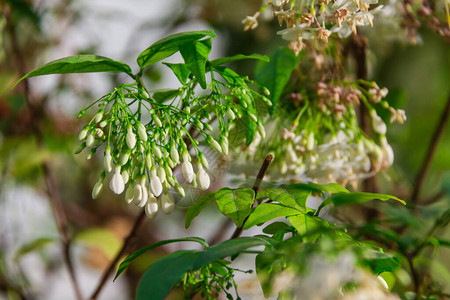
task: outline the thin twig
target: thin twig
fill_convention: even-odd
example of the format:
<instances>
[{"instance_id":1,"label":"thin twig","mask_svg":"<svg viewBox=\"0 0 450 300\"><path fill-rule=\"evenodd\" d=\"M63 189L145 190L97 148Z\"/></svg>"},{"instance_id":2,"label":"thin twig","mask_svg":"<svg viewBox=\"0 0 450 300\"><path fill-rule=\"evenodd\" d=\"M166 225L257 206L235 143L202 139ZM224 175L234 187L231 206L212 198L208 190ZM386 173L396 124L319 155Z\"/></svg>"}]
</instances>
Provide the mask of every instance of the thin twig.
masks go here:
<instances>
[{"instance_id":1,"label":"thin twig","mask_svg":"<svg viewBox=\"0 0 450 300\"><path fill-rule=\"evenodd\" d=\"M103 274L95 290L89 299L94 300L96 299L103 288L108 278L109 278L121 257L127 250L132 240L135 236L138 230L138 229L145 219L146 214L144 209L142 211L136 220L131 231L125 239L121 249L119 251L114 258L110 263L103 273Z\"/></svg>"},{"instance_id":2,"label":"thin twig","mask_svg":"<svg viewBox=\"0 0 450 300\"><path fill-rule=\"evenodd\" d=\"M56 220L57 225L60 235L63 249L62 250L63 257L68 270L71 282L75 292L76 298L79 300L83 299L82 295L75 273L72 261L70 255L70 249L71 239L68 230L68 223L63 209L62 202L57 186L47 161L44 161L41 165L43 170L47 187L47 192ZM15 27L11 19L11 14L10 7L2 2L2 13L6 22L6 30L9 36L14 59L21 76L25 75L27 70L24 57L21 50L17 39ZM32 116L32 124L34 132L37 138L38 146L42 149L44 146L42 138L42 133L40 129L41 111L42 108L31 100L31 93L28 81L26 78L23 82L24 92L28 107Z\"/></svg>"},{"instance_id":3,"label":"thin twig","mask_svg":"<svg viewBox=\"0 0 450 300\"><path fill-rule=\"evenodd\" d=\"M265 159L259 171L252 188L254 190L255 194L255 199L253 205L254 208L258 203L257 204L256 196L258 192L263 179L273 159L273 155L272 154L268 154ZM242 225L241 226L236 228L231 237L231 239L234 239L238 237L242 234L243 228L245 224L248 219L248 215L244 220Z\"/></svg>"},{"instance_id":4,"label":"thin twig","mask_svg":"<svg viewBox=\"0 0 450 300\"><path fill-rule=\"evenodd\" d=\"M410 202L412 204L416 204L419 197L425 179L432 161L434 155L436 151L440 140L444 131L450 112L450 96L449 96L445 107L443 111L440 119L433 134L433 136L431 140L423 162L415 180Z\"/></svg>"}]
</instances>

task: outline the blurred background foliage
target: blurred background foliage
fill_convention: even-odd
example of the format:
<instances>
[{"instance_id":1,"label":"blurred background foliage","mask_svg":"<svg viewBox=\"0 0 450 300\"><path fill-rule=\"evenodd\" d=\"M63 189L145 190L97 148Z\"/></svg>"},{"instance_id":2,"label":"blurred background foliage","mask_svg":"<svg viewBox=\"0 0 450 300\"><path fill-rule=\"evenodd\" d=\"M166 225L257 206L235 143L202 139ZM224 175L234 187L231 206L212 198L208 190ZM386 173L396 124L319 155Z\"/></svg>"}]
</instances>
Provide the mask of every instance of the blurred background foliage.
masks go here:
<instances>
[{"instance_id":1,"label":"blurred background foliage","mask_svg":"<svg viewBox=\"0 0 450 300\"><path fill-rule=\"evenodd\" d=\"M138 210L129 206L107 189L97 201L91 200L91 189L101 168L101 161L96 155L89 161L72 153L77 146L76 137L82 125L76 116L79 109L106 92L122 77L103 75L68 75L45 77L28 81L29 88L23 83L12 89L13 83L25 73L51 59L85 53L96 53L135 65L131 58L157 39L176 31L213 28L218 36L213 45L213 57L255 53L269 54L285 42L275 33L280 28L275 20L264 22L254 31L243 31L242 19L259 9L260 0L202 0L145 1L21 0L1 0L0 35L0 238L0 299L63 299L71 299L67 294L69 284L59 251L58 234L48 200L44 164L48 163L60 193L73 237L74 256L84 294L89 294L101 272L115 254L131 227ZM416 177L450 92L450 49L448 41L426 28L419 27L421 42L415 45L400 40L388 43L369 29L363 31L369 37L369 61L370 79L389 89L388 100L393 107L405 109L408 119L404 125L393 124L389 130L388 139L395 152L395 164L386 172L379 175L380 191L408 200ZM430 169L415 214L405 208L399 211L377 202L375 209L406 227L401 238L403 244L419 239L431 228L436 220L450 205L450 127L447 123ZM197 226L181 232L184 223L183 210L179 209L171 218L157 218L143 226L133 244L135 248L163 239L192 235L209 236L218 226L215 209L207 210ZM150 254L143 256L118 282L108 285L102 299L126 299L133 294L139 275L150 262L175 249L171 246L158 248ZM435 275L450 294L450 252L446 246L437 252L428 247L426 254L420 257L420 266ZM154 87L164 87L170 84L167 73L156 67L147 71L146 80ZM354 211L347 211L345 216L357 232L364 235L363 226L386 226L369 222ZM232 66L241 74L253 75L255 61L244 61ZM397 289L411 285L406 276L399 271ZM222 178L214 182L214 189L228 184ZM449 230L441 232L442 240L450 241ZM179 293L175 291L171 299L178 299ZM367 237L372 238L373 231L368 230Z\"/></svg>"}]
</instances>

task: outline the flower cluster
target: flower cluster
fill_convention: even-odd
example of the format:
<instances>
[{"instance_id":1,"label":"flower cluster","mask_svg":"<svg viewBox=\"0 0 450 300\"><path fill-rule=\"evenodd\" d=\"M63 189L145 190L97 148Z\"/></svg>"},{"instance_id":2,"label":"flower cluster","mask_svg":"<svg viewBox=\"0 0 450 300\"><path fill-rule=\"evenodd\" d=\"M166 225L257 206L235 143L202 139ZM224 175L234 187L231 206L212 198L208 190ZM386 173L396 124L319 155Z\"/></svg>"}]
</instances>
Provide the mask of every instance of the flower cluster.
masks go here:
<instances>
[{"instance_id":1,"label":"flower cluster","mask_svg":"<svg viewBox=\"0 0 450 300\"><path fill-rule=\"evenodd\" d=\"M306 47L305 41L310 40L314 40L326 45L331 34L335 33L338 37L343 38L348 37L352 32L357 33L357 27L364 26L373 26L374 15L382 9L381 5L371 9L371 5L377 4L379 0L322 0L308 4L302 1L300 5L298 1L276 0L265 0L261 9L263 11L270 8L281 26L285 23L286 29L277 32L283 39L288 40L290 49L294 51L296 55ZM255 15L247 17L243 21L246 30L251 29L255 29L258 25L258 21L259 11Z\"/></svg>"},{"instance_id":2,"label":"flower cluster","mask_svg":"<svg viewBox=\"0 0 450 300\"><path fill-rule=\"evenodd\" d=\"M205 191L211 185L208 173L209 164L200 147L206 146L219 153L228 154L228 130L236 118L241 118L245 113L249 118L248 122L253 122L261 128L262 124L254 112L254 99L260 95L248 87L246 83L247 79L236 80L225 76L225 82L213 80L199 95L193 92L197 82L188 82L177 90L149 93L139 84L124 84L119 86L111 93L104 96L91 105L97 104L100 109L79 134L79 139L82 143L75 153L81 152L85 148L90 149L87 155L88 160L101 146L104 154L103 163L104 170L92 191L92 198L99 198L107 174L111 173L109 184L110 189L117 194L125 193L125 198L128 203L133 203L140 207L144 207L149 218L154 218L160 208L167 215L174 210L175 200L170 191L171 186L181 197L185 197L184 183ZM213 132L212 124L218 127L218 134ZM177 169L180 176L176 177L173 171ZM79 115L84 115L86 108ZM229 90L227 94L222 90Z\"/></svg>"},{"instance_id":3,"label":"flower cluster","mask_svg":"<svg viewBox=\"0 0 450 300\"><path fill-rule=\"evenodd\" d=\"M375 110L375 106L380 106L391 113L391 122L396 121L402 124L406 119L404 111L392 108L384 98L387 94L387 89L378 87L374 82L359 81L358 83L331 83L319 82L315 88L315 97L307 98L313 92L289 94L291 106L295 107L292 117L274 125L270 133L270 138L263 140L258 134L246 150L250 156L259 157L260 152L273 152L277 158L274 162L272 168L278 170L278 174L271 172L275 176L281 175L321 183L336 182L343 185L351 184L356 185L359 180L370 177L392 165L394 158L393 151L386 138L387 125ZM372 137L368 137L359 126L357 114L355 108L357 104L364 105L369 112L369 117L371 121Z\"/></svg>"}]
</instances>

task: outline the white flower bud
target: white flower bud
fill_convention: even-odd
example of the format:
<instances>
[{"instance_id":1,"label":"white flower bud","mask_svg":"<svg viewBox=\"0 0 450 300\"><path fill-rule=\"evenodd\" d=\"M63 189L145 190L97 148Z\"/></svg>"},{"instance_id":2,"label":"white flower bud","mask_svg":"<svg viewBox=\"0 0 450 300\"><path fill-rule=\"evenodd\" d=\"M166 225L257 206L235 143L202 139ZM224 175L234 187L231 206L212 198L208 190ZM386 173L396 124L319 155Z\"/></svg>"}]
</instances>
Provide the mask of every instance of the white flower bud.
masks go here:
<instances>
[{"instance_id":1,"label":"white flower bud","mask_svg":"<svg viewBox=\"0 0 450 300\"><path fill-rule=\"evenodd\" d=\"M175 186L175 184L176 180L174 176L170 176L172 177L167 177L166 179L168 184L171 186Z\"/></svg>"},{"instance_id":2,"label":"white flower bud","mask_svg":"<svg viewBox=\"0 0 450 300\"><path fill-rule=\"evenodd\" d=\"M204 168L208 169L209 167L208 161L207 160L201 151L199 154L198 160L199 158L199 160L203 166Z\"/></svg>"},{"instance_id":3,"label":"white flower bud","mask_svg":"<svg viewBox=\"0 0 450 300\"><path fill-rule=\"evenodd\" d=\"M88 129L87 128L83 128L85 129L81 130L78 136L78 138L80 141L86 138L88 131Z\"/></svg>"},{"instance_id":4,"label":"white flower bud","mask_svg":"<svg viewBox=\"0 0 450 300\"><path fill-rule=\"evenodd\" d=\"M125 199L128 203L129 205L134 199L134 184L129 184L129 185L126 191L125 195Z\"/></svg>"},{"instance_id":5,"label":"white flower bud","mask_svg":"<svg viewBox=\"0 0 450 300\"><path fill-rule=\"evenodd\" d=\"M314 134L311 132L308 136L306 144L306 148L308 151L312 151L314 148L315 139L314 138Z\"/></svg>"},{"instance_id":6,"label":"white flower bud","mask_svg":"<svg viewBox=\"0 0 450 300\"><path fill-rule=\"evenodd\" d=\"M372 110L371 114L372 120L372 126L375 132L380 133L378 134L385 135L387 130L387 129L386 125L381 118L377 115L375 110Z\"/></svg>"},{"instance_id":7,"label":"white flower bud","mask_svg":"<svg viewBox=\"0 0 450 300\"><path fill-rule=\"evenodd\" d=\"M94 122L97 123L101 121L103 117L103 112L98 112L94 117Z\"/></svg>"},{"instance_id":8,"label":"white flower bud","mask_svg":"<svg viewBox=\"0 0 450 300\"><path fill-rule=\"evenodd\" d=\"M121 194L124 190L125 186L123 179L120 173L121 169L120 166L116 166L115 169L115 171L111 179L110 184L110 188L113 192L117 194Z\"/></svg>"},{"instance_id":9,"label":"white flower bud","mask_svg":"<svg viewBox=\"0 0 450 300\"><path fill-rule=\"evenodd\" d=\"M160 178L157 176L155 167L151 170L150 185L150 190L155 197L158 197L162 192L162 184Z\"/></svg>"},{"instance_id":10,"label":"white flower bud","mask_svg":"<svg viewBox=\"0 0 450 300\"><path fill-rule=\"evenodd\" d=\"M105 126L109 123L105 120L101 122L100 122L99 126L102 128L107 127Z\"/></svg>"},{"instance_id":11,"label":"white flower bud","mask_svg":"<svg viewBox=\"0 0 450 300\"><path fill-rule=\"evenodd\" d=\"M141 123L139 122L137 127L138 129L138 133L140 140L141 140L145 142L147 141L147 134L145 126Z\"/></svg>"},{"instance_id":12,"label":"white flower bud","mask_svg":"<svg viewBox=\"0 0 450 300\"><path fill-rule=\"evenodd\" d=\"M132 130L132 128L130 124L127 128L126 142L129 149L133 149L135 147L136 143L136 137Z\"/></svg>"},{"instance_id":13,"label":"white flower bud","mask_svg":"<svg viewBox=\"0 0 450 300\"><path fill-rule=\"evenodd\" d=\"M158 127L162 127L162 123L161 121L156 114L152 114L151 116L153 120Z\"/></svg>"},{"instance_id":14,"label":"white flower bud","mask_svg":"<svg viewBox=\"0 0 450 300\"><path fill-rule=\"evenodd\" d=\"M104 167L105 171L110 172L112 172L111 171L113 167L112 161L112 157L110 152L110 148L108 146L105 151L104 160Z\"/></svg>"},{"instance_id":15,"label":"white flower bud","mask_svg":"<svg viewBox=\"0 0 450 300\"><path fill-rule=\"evenodd\" d=\"M196 178L197 183L200 189L205 190L206 190L209 188L210 184L210 180L209 176L203 168L201 164L198 164L198 170Z\"/></svg>"},{"instance_id":16,"label":"white flower bud","mask_svg":"<svg viewBox=\"0 0 450 300\"><path fill-rule=\"evenodd\" d=\"M170 156L174 163L178 164L179 162L179 154L177 148L175 144L172 144L172 146L170 150Z\"/></svg>"},{"instance_id":17,"label":"white flower bud","mask_svg":"<svg viewBox=\"0 0 450 300\"><path fill-rule=\"evenodd\" d=\"M128 161L131 153L127 151L128 152L123 153L121 159L120 164L121 166L125 165Z\"/></svg>"},{"instance_id":18,"label":"white flower bud","mask_svg":"<svg viewBox=\"0 0 450 300\"><path fill-rule=\"evenodd\" d=\"M165 194L163 194L161 198L161 208L163 212L163 213L168 214L172 213L175 207L175 202L173 196L169 193Z\"/></svg>"},{"instance_id":19,"label":"white flower bud","mask_svg":"<svg viewBox=\"0 0 450 300\"><path fill-rule=\"evenodd\" d=\"M145 212L148 218L151 219L152 219L157 215L158 211L158 202L156 198L151 194L150 194L146 205L145 208Z\"/></svg>"},{"instance_id":20,"label":"white flower bud","mask_svg":"<svg viewBox=\"0 0 450 300\"><path fill-rule=\"evenodd\" d=\"M155 145L154 144L152 148L153 154L154 154L156 158L161 159L163 157L160 148Z\"/></svg>"},{"instance_id":21,"label":"white flower bud","mask_svg":"<svg viewBox=\"0 0 450 300\"><path fill-rule=\"evenodd\" d=\"M177 164L169 157L166 158L166 162L170 167L171 168L175 168Z\"/></svg>"},{"instance_id":22,"label":"white flower bud","mask_svg":"<svg viewBox=\"0 0 450 300\"><path fill-rule=\"evenodd\" d=\"M222 152L224 155L228 155L229 149L229 145L227 137L223 136L221 140L220 147L221 145Z\"/></svg>"},{"instance_id":23,"label":"white flower bud","mask_svg":"<svg viewBox=\"0 0 450 300\"><path fill-rule=\"evenodd\" d=\"M185 191L183 187L177 182L176 181L174 188L175 191L182 197L186 196L185 195Z\"/></svg>"},{"instance_id":24,"label":"white flower bud","mask_svg":"<svg viewBox=\"0 0 450 300\"><path fill-rule=\"evenodd\" d=\"M191 183L194 178L194 173L192 164L188 161L184 161L181 167L183 178L189 183Z\"/></svg>"},{"instance_id":25,"label":"white flower bud","mask_svg":"<svg viewBox=\"0 0 450 300\"><path fill-rule=\"evenodd\" d=\"M87 137L86 142L86 147L91 147L94 143L94 136L91 134L90 133Z\"/></svg>"},{"instance_id":26,"label":"white flower bud","mask_svg":"<svg viewBox=\"0 0 450 300\"><path fill-rule=\"evenodd\" d=\"M252 113L251 114L250 112L249 117L253 122L257 122L258 121L256 116Z\"/></svg>"},{"instance_id":27,"label":"white flower bud","mask_svg":"<svg viewBox=\"0 0 450 300\"><path fill-rule=\"evenodd\" d=\"M266 135L266 132L264 126L263 127L262 123L258 123L258 125L257 130L260 135L262 139L264 139Z\"/></svg>"},{"instance_id":28,"label":"white flower bud","mask_svg":"<svg viewBox=\"0 0 450 300\"><path fill-rule=\"evenodd\" d=\"M197 181L196 177L197 179L197 177L194 173L193 179L191 183L192 187L196 188L197 186L198 188Z\"/></svg>"},{"instance_id":29,"label":"white flower bud","mask_svg":"<svg viewBox=\"0 0 450 300\"><path fill-rule=\"evenodd\" d=\"M153 165L152 156L149 154L147 155L145 160L147 169L150 171Z\"/></svg>"},{"instance_id":30,"label":"white flower bud","mask_svg":"<svg viewBox=\"0 0 450 300\"><path fill-rule=\"evenodd\" d=\"M160 179L162 183L166 180L166 173L163 167L159 167L157 171L158 175L158 176Z\"/></svg>"},{"instance_id":31,"label":"white flower bud","mask_svg":"<svg viewBox=\"0 0 450 300\"><path fill-rule=\"evenodd\" d=\"M145 187L146 182L146 178L144 175L141 179L140 183L139 183L134 186L134 190L133 201L137 206L142 205L141 207L144 205L148 198L148 192L146 186Z\"/></svg>"},{"instance_id":32,"label":"white flower bud","mask_svg":"<svg viewBox=\"0 0 450 300\"><path fill-rule=\"evenodd\" d=\"M377 280L380 286L381 287L387 291L389 290L389 287L385 280L381 276L377 276Z\"/></svg>"},{"instance_id":33,"label":"white flower bud","mask_svg":"<svg viewBox=\"0 0 450 300\"><path fill-rule=\"evenodd\" d=\"M206 139L207 142L211 148L212 149L217 152L220 153L222 153L222 150L220 145L212 136L208 135Z\"/></svg>"},{"instance_id":34,"label":"white flower bud","mask_svg":"<svg viewBox=\"0 0 450 300\"><path fill-rule=\"evenodd\" d=\"M172 170L168 165L164 165L164 169L165 171L166 177L171 177L173 174Z\"/></svg>"},{"instance_id":35,"label":"white flower bud","mask_svg":"<svg viewBox=\"0 0 450 300\"><path fill-rule=\"evenodd\" d=\"M101 192L103 188L103 178L100 178L98 182L94 185L92 192L92 199L97 199L101 193Z\"/></svg>"},{"instance_id":36,"label":"white flower bud","mask_svg":"<svg viewBox=\"0 0 450 300\"><path fill-rule=\"evenodd\" d=\"M129 180L130 174L129 176L129 171L127 170L123 170L121 174L124 181L124 184L127 184Z\"/></svg>"},{"instance_id":37,"label":"white flower bud","mask_svg":"<svg viewBox=\"0 0 450 300\"><path fill-rule=\"evenodd\" d=\"M229 118L229 119L234 120L236 117L232 109L230 107L226 112L226 113Z\"/></svg>"}]
</instances>

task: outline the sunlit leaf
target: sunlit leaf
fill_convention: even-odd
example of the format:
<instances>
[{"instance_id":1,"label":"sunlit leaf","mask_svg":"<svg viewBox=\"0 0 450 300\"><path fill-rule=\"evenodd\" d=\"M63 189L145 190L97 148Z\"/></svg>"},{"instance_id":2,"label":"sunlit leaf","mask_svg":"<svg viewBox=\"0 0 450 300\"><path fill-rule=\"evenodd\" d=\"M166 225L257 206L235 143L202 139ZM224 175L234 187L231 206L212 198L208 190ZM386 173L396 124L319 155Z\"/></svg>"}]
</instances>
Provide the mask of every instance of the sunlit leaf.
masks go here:
<instances>
[{"instance_id":1,"label":"sunlit leaf","mask_svg":"<svg viewBox=\"0 0 450 300\"><path fill-rule=\"evenodd\" d=\"M206 68L206 64L209 54L211 50L211 38L209 38L204 40L187 43L180 45L179 49L187 67L198 81L200 85L203 89L206 89L206 80L205 76Z\"/></svg>"},{"instance_id":2,"label":"sunlit leaf","mask_svg":"<svg viewBox=\"0 0 450 300\"><path fill-rule=\"evenodd\" d=\"M221 212L233 220L236 226L240 227L249 214L250 214L252 205L254 201L255 194L253 189L248 188L232 189L228 188L224 188L215 193L214 197Z\"/></svg>"},{"instance_id":3,"label":"sunlit leaf","mask_svg":"<svg viewBox=\"0 0 450 300\"><path fill-rule=\"evenodd\" d=\"M255 54L247 55L239 54L230 57L226 57L220 58L210 61L210 64L213 66L223 65L224 64L240 60L249 59L255 59L260 60L265 62L269 62L269 57L265 56L266 55Z\"/></svg>"},{"instance_id":4,"label":"sunlit leaf","mask_svg":"<svg viewBox=\"0 0 450 300\"><path fill-rule=\"evenodd\" d=\"M288 216L299 214L299 210L289 207L283 206L279 204L273 203L264 203L257 206L253 212L251 213L244 226L244 229L248 229L255 225L264 223L271 220L279 217Z\"/></svg>"}]
</instances>

